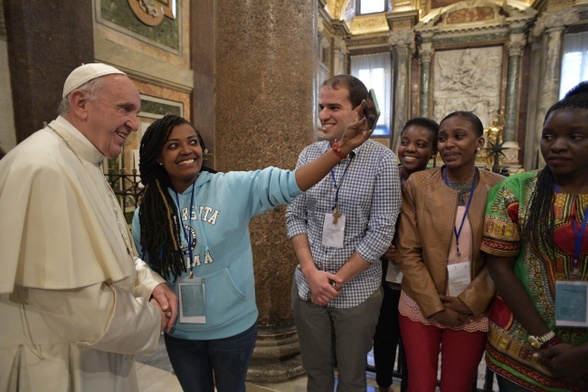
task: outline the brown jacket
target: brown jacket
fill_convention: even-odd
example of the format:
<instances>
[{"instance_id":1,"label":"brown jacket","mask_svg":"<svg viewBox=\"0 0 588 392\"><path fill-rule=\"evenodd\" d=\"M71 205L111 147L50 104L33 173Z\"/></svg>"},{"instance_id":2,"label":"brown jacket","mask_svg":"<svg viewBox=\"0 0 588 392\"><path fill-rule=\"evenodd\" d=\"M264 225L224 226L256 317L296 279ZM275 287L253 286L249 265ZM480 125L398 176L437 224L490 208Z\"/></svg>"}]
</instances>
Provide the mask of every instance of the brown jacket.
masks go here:
<instances>
[{"instance_id":1,"label":"brown jacket","mask_svg":"<svg viewBox=\"0 0 588 392\"><path fill-rule=\"evenodd\" d=\"M413 173L404 184L402 194L403 202L399 224L398 263L404 275L401 288L418 304L425 318L445 309L438 295L446 294L447 287L447 259L454 231L458 202L458 192L445 185L441 167ZM468 213L468 217L473 236L472 251L472 280L466 289L457 297L468 306L475 316L482 314L487 308L495 293L495 286L487 270L484 255L479 251L482 242L484 218L487 195L490 188L505 177L480 169L478 181Z\"/></svg>"}]
</instances>

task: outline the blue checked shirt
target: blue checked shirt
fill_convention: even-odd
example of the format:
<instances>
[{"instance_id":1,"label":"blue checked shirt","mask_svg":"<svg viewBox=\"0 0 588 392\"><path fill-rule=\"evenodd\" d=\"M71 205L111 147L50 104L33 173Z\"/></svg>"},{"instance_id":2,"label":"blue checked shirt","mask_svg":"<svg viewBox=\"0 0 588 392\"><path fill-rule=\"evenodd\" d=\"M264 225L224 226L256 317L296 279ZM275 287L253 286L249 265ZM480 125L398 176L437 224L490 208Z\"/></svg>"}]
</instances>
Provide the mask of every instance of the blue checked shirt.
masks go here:
<instances>
[{"instance_id":1,"label":"blue checked shirt","mask_svg":"<svg viewBox=\"0 0 588 392\"><path fill-rule=\"evenodd\" d=\"M361 146L354 150L355 157L342 160L333 170L336 183L340 188L338 198L339 211L346 216L343 248L328 247L322 244L323 225L326 213L332 213L335 203L335 187L331 173L303 194L299 195L287 209L286 221L289 238L302 234L307 235L316 269L336 273L356 251L372 265L355 278L344 285L342 294L326 305L337 308L350 308L358 305L367 299L381 284L382 270L380 258L389 246L394 235L395 223L401 208L401 188L396 157L390 149L370 139ZM297 165L299 167L315 160L330 148L328 141L321 141L306 147L300 154ZM310 300L310 287L298 264L295 274L299 297L306 301Z\"/></svg>"}]
</instances>

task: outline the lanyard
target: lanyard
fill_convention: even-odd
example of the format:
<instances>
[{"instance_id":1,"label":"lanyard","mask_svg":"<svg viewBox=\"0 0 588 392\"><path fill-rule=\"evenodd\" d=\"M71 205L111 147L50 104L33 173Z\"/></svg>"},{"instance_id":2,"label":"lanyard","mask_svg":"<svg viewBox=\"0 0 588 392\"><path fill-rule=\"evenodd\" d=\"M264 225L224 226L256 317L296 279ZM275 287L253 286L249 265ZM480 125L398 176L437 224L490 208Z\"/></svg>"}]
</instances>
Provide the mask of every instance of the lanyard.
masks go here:
<instances>
[{"instance_id":1,"label":"lanyard","mask_svg":"<svg viewBox=\"0 0 588 392\"><path fill-rule=\"evenodd\" d=\"M341 187L344 178L346 174L352 160L354 156L350 154L349 162L347 164L341 177L339 181L339 186L337 186L337 183L333 169L332 168L330 172L335 192L335 203L333 209L334 212L338 212L338 201L339 191Z\"/></svg>"},{"instance_id":2,"label":"lanyard","mask_svg":"<svg viewBox=\"0 0 588 392\"><path fill-rule=\"evenodd\" d=\"M588 221L588 206L584 212L584 217L581 224L579 232L577 226L575 219L572 219L572 224L574 235L574 251L573 258L572 273L574 277L577 277L579 270L579 259L581 247L583 241L586 228ZM556 193L560 193L559 187L554 182L554 189Z\"/></svg>"},{"instance_id":3,"label":"lanyard","mask_svg":"<svg viewBox=\"0 0 588 392\"><path fill-rule=\"evenodd\" d=\"M581 245L583 241L585 231L588 221L588 206L584 213L584 217L581 226L579 234L578 233L577 226L575 220L572 222L573 226L574 234L574 253L573 268L573 272L576 276L579 272L578 263L579 265L579 260Z\"/></svg>"},{"instance_id":4,"label":"lanyard","mask_svg":"<svg viewBox=\"0 0 588 392\"><path fill-rule=\"evenodd\" d=\"M178 193L175 191L176 200L178 208L178 212L180 213L180 224L182 228L183 233L188 245L189 262L190 272L190 278L193 278L193 258L192 241L193 239L191 235L189 235L187 230L185 226L181 221L181 215L180 210L181 210ZM188 213L188 219L190 222L192 214L194 202L194 195L195 181L192 186L191 195L190 209Z\"/></svg>"},{"instance_id":5,"label":"lanyard","mask_svg":"<svg viewBox=\"0 0 588 392\"><path fill-rule=\"evenodd\" d=\"M473 198L473 193L476 187L477 183L478 173L476 169L471 189L471 194L466 205L466 208L458 230L454 223L454 232L456 243L457 256L460 257L461 255L459 244L459 238L466 218ZM443 175L444 181L446 185L450 186L445 172L444 170Z\"/></svg>"}]
</instances>

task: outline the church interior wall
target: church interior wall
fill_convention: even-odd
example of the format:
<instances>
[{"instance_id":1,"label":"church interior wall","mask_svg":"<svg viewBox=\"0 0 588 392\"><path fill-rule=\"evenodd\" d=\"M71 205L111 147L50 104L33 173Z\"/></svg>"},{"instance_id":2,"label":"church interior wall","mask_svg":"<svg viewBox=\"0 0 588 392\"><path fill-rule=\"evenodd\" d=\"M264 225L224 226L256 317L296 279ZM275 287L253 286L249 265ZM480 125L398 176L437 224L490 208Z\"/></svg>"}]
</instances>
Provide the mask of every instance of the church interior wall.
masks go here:
<instances>
[{"instance_id":1,"label":"church interior wall","mask_svg":"<svg viewBox=\"0 0 588 392\"><path fill-rule=\"evenodd\" d=\"M550 49L544 46L534 51L531 46L541 39L532 35L548 34L556 25L555 18L543 15L571 8L581 16L577 19L565 18L562 22L565 34L580 30L585 31L585 5L581 2L559 1L541 1L534 4L517 1L498 2L490 1L452 1L438 2L430 1L417 6L421 8L418 20L410 27L416 34L414 51L409 66L410 83L408 117L423 115L430 116L438 121L447 112L442 106L438 83L443 77L438 66L439 59L445 56L450 59L468 52L476 51L475 60L481 60L482 68L485 63L500 64L494 69L501 72L492 86L487 86L486 77L461 92L462 98L461 110L472 110L471 103L476 101L475 96L488 95L488 89L493 89L490 106L486 102L488 97L481 97L478 101L487 107L478 114L487 128L491 127L494 117L502 117L502 125L512 147L514 157L510 162L515 170L530 170L541 166L541 162L534 158L538 151L538 135L541 125L535 118L544 108L534 109L542 97L543 106L554 103L557 99L553 92L539 83L546 62L550 61L546 53ZM344 35L351 55L368 51L382 38L381 14L355 18ZM411 1L391 1L392 11L386 13L389 25L388 34L392 37L395 27L402 25L405 29L407 18L401 19L398 15L411 7ZM334 16L343 19L345 2L329 2L328 6ZM489 73L472 64L467 71L472 75ZM422 85L424 80L431 80L429 90ZM457 110L461 102L453 102L453 107L447 109ZM428 60L430 68L428 72L423 64ZM544 29L537 34L537 23ZM375 26L372 32L367 32L369 25ZM508 118L505 125L504 110ZM493 61L492 56L502 57ZM423 79L423 71L428 73Z\"/></svg>"},{"instance_id":2,"label":"church interior wall","mask_svg":"<svg viewBox=\"0 0 588 392\"><path fill-rule=\"evenodd\" d=\"M317 89L326 78L335 74L349 71L349 58L354 55L394 50L389 37L395 32L407 28L416 34L407 72L409 79L407 96L409 100L405 117L428 115L439 121L438 89L432 88L428 92L428 113L421 112L425 105L422 101L423 41L418 35L423 24L435 19L434 36L431 43L432 55L431 83L434 87L439 80L438 58L456 56L468 51L477 51L477 57L484 53L495 53L498 46L504 47L501 62L502 75L499 84L498 101L492 104L495 111L505 108L507 98L508 38L510 33L507 24L500 25L500 15L485 14L493 7L498 8L506 5L509 12L525 13L527 8L538 12L522 33L528 35L521 55L517 85L517 110L515 120L514 140L521 148L518 158L523 168L530 169L540 165L537 159L537 136L542 108L536 109L532 107L544 93L536 86L546 62L546 49L541 37L531 37L530 31L543 14L572 8L580 15L572 24L564 26L563 35L587 30L588 12L584 1L573 2L541 0L532 4L515 0L502 3L491 1L442 1L390 0L388 12L371 15L355 16L355 1L319 0L318 5L318 61L316 81ZM198 53L192 53L194 46L193 6L186 0L177 0L174 18L164 17L160 24L149 26L139 20L130 8L127 0L92 0L94 16L94 45L95 59L120 67L131 76L152 108L154 100L181 106L181 114L194 120L194 97L198 97L195 72L198 67ZM1 11L0 50L0 86L6 93L0 99L0 118L4 125L0 131L0 147L8 150L16 145L15 128L12 113L10 77L3 16ZM485 127L492 123L492 114L481 115ZM214 140L214 130L206 137ZM459 17L467 22L461 28ZM215 75L204 75L209 79Z\"/></svg>"},{"instance_id":3,"label":"church interior wall","mask_svg":"<svg viewBox=\"0 0 588 392\"><path fill-rule=\"evenodd\" d=\"M4 21L3 4L3 0L0 0L0 89L3 93L0 96L0 124L3 124L0 128L0 150L6 152L16 146L16 135L13 112L12 99L12 91L10 83L10 77L8 61L8 52L6 32Z\"/></svg>"},{"instance_id":4,"label":"church interior wall","mask_svg":"<svg viewBox=\"0 0 588 392\"><path fill-rule=\"evenodd\" d=\"M110 169L138 170L138 154L140 139L148 125L163 114L172 113L191 119L191 94L194 86L191 66L190 27L190 1L167 2L170 9L157 13L149 13L131 6L127 0L94 0L94 44L96 60L114 65L127 73L135 83L141 95L142 107L140 114L140 130L125 142L126 154L119 156L116 163L109 162Z\"/></svg>"}]
</instances>

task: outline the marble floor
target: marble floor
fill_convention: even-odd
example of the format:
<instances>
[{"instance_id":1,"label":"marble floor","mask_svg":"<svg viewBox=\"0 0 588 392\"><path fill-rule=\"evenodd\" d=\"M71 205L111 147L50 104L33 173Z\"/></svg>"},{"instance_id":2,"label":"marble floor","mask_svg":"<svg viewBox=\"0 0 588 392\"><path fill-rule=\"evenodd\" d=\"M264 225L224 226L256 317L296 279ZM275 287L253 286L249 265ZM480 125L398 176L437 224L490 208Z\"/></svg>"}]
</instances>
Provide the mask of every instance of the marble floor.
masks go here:
<instances>
[{"instance_id":1,"label":"marble floor","mask_svg":"<svg viewBox=\"0 0 588 392\"><path fill-rule=\"evenodd\" d=\"M138 362L137 365L137 370L139 381L139 390L142 392L158 392L162 391L171 392L183 392L174 374L165 370L160 369L156 367ZM282 383L274 384L255 384L247 383L247 392L306 392L306 377L300 377ZM368 379L368 386L365 392L377 392L377 388L373 376ZM400 392L400 385L392 385L393 392Z\"/></svg>"},{"instance_id":2,"label":"marble floor","mask_svg":"<svg viewBox=\"0 0 588 392\"><path fill-rule=\"evenodd\" d=\"M157 350L154 354L141 356L136 357L136 365L139 382L139 390L142 392L158 392L162 391L171 392L183 392L169 362L162 337ZM306 392L306 377L302 376L282 383L270 384L257 384L247 383L247 392ZM366 372L367 376L368 386L365 392L377 392L377 385L375 381L375 375L370 372ZM392 385L393 392L400 392L400 385Z\"/></svg>"},{"instance_id":3,"label":"marble floor","mask_svg":"<svg viewBox=\"0 0 588 392\"><path fill-rule=\"evenodd\" d=\"M162 391L171 392L183 392L174 374L165 370L160 369L154 366L137 362L137 370L139 381L139 390L142 392L158 392ZM282 383L274 384L255 384L247 383L247 392L306 392L306 377L299 377ZM368 386L365 392L377 392L377 386L373 377L368 374ZM400 392L400 385L392 385L393 392Z\"/></svg>"},{"instance_id":4,"label":"marble floor","mask_svg":"<svg viewBox=\"0 0 588 392\"><path fill-rule=\"evenodd\" d=\"M139 390L142 392L158 392L162 391L171 392L183 392L169 362L162 337L158 348L154 354L146 356L137 356L136 364L139 383ZM306 392L306 377L302 376L282 383L270 384L257 384L247 383L247 392ZM365 392L377 392L377 386L374 373L368 371L366 374L368 386ZM478 382L478 391L481 391L484 386L485 367L483 361L479 371ZM400 392L399 380L394 379L395 384L392 387L393 392ZM368 364L373 365L373 357L368 355ZM498 391L495 381L493 391Z\"/></svg>"}]
</instances>

